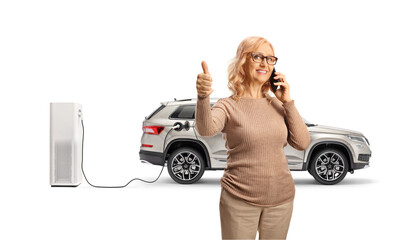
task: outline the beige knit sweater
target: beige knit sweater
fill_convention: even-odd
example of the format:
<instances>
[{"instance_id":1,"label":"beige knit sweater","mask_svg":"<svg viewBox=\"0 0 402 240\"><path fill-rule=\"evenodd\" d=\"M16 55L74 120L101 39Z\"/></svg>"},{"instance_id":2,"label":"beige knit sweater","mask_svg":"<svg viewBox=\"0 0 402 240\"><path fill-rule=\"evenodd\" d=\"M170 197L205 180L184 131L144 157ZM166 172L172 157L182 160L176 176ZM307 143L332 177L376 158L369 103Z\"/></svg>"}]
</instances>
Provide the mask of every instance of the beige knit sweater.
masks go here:
<instances>
[{"instance_id":1,"label":"beige knit sweater","mask_svg":"<svg viewBox=\"0 0 402 240\"><path fill-rule=\"evenodd\" d=\"M275 97L270 102L267 98L256 99L243 97L237 102L230 97L220 99L210 108L210 96L204 97L197 96L197 103L195 117L195 127L200 136L213 136L222 132L227 152L227 164L223 176L220 180L221 186L231 194L240 198L253 205L265 207L279 205L293 200L295 196L295 188L293 179L288 166L288 162L283 149L288 143L297 150L305 150L311 142L308 130L297 110L293 100L284 104Z\"/></svg>"}]
</instances>

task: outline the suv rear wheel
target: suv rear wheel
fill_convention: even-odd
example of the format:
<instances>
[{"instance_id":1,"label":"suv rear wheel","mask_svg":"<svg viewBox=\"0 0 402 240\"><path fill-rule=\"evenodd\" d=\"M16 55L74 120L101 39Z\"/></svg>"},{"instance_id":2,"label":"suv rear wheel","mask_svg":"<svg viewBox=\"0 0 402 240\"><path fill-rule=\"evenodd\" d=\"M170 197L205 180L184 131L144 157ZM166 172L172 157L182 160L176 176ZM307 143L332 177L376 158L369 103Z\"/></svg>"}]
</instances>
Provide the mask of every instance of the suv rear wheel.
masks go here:
<instances>
[{"instance_id":1,"label":"suv rear wheel","mask_svg":"<svg viewBox=\"0 0 402 240\"><path fill-rule=\"evenodd\" d=\"M202 176L205 170L205 162L201 154L196 150L192 148L187 147L183 147L175 150L170 155L168 159L168 170L169 174L173 180L179 183L184 184L190 184L198 181Z\"/></svg>"},{"instance_id":2,"label":"suv rear wheel","mask_svg":"<svg viewBox=\"0 0 402 240\"><path fill-rule=\"evenodd\" d=\"M309 168L309 172L319 183L327 185L331 185L336 184L343 180L347 173L349 168L348 160L344 154L340 151L336 149L332 148L328 148L320 151L315 154L311 160L311 163Z\"/></svg>"}]
</instances>

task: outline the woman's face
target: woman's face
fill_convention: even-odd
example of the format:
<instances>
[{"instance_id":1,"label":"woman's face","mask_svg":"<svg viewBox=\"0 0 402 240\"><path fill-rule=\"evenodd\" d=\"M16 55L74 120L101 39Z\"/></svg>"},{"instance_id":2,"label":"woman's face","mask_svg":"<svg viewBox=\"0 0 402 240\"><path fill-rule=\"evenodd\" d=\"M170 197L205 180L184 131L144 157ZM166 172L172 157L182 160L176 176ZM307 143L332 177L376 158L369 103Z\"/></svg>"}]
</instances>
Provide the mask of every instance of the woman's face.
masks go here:
<instances>
[{"instance_id":1,"label":"woman's face","mask_svg":"<svg viewBox=\"0 0 402 240\"><path fill-rule=\"evenodd\" d=\"M257 63L253 61L250 55L247 58L246 62L244 65L245 74L247 79L252 82L258 82L262 84L266 82L268 80L272 73L273 67L273 65L268 65L265 58L264 59L261 63ZM253 53L259 53L265 56L273 56L273 52L271 48L268 43L262 43L258 48L253 51Z\"/></svg>"}]
</instances>

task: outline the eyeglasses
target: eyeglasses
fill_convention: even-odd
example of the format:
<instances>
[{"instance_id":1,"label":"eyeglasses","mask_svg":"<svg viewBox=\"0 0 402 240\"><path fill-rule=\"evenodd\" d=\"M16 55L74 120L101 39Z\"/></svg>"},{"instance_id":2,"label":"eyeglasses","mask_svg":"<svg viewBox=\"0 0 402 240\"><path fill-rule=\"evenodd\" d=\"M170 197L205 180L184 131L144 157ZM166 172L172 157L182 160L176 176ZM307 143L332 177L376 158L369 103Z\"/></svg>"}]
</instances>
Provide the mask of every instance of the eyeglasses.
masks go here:
<instances>
[{"instance_id":1,"label":"eyeglasses","mask_svg":"<svg viewBox=\"0 0 402 240\"><path fill-rule=\"evenodd\" d=\"M278 59L277 57L273 56L265 56L259 53L251 53L251 57L253 61L253 62L257 63L261 63L264 59L265 57L267 64L271 65L275 65Z\"/></svg>"}]
</instances>

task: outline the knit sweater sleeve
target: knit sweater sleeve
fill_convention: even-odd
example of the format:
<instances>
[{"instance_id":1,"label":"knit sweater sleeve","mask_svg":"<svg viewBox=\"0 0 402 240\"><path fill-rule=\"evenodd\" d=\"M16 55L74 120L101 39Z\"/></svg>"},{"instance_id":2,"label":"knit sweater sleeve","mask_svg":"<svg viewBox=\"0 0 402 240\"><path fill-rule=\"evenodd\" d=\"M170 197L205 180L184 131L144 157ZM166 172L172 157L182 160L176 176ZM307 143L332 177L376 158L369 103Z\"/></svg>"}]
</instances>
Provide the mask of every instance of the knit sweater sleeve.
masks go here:
<instances>
[{"instance_id":1,"label":"knit sweater sleeve","mask_svg":"<svg viewBox=\"0 0 402 240\"><path fill-rule=\"evenodd\" d=\"M290 145L294 148L298 150L306 150L310 143L310 136L307 127L303 121L298 111L295 106L294 100L289 101L283 104L284 111L285 115L285 122L287 126L288 130L288 135L287 140Z\"/></svg>"},{"instance_id":2,"label":"knit sweater sleeve","mask_svg":"<svg viewBox=\"0 0 402 240\"><path fill-rule=\"evenodd\" d=\"M210 108L210 96L204 97L197 96L197 101L195 115L195 128L201 136L214 136L223 130L225 126L227 118L227 112L221 98Z\"/></svg>"}]
</instances>

